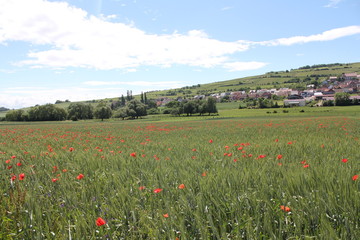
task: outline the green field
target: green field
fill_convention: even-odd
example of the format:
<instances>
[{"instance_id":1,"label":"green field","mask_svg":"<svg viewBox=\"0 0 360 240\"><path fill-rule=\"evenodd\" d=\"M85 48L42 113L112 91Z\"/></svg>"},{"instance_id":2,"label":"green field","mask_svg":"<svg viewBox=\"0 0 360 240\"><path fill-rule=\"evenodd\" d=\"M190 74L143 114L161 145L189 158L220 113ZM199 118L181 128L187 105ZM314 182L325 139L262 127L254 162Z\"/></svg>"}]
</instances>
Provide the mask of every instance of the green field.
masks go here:
<instances>
[{"instance_id":1,"label":"green field","mask_svg":"<svg viewBox=\"0 0 360 240\"><path fill-rule=\"evenodd\" d=\"M278 109L265 110L232 109L227 105L219 105L219 116L187 117L149 116L144 119L129 121L114 120L104 121L10 123L0 122L1 193L0 198L1 225L0 239L313 239L357 239L360 235L360 183L357 177L360 173L359 150L360 122L359 107L291 108L287 114Z\"/></svg>"}]
</instances>

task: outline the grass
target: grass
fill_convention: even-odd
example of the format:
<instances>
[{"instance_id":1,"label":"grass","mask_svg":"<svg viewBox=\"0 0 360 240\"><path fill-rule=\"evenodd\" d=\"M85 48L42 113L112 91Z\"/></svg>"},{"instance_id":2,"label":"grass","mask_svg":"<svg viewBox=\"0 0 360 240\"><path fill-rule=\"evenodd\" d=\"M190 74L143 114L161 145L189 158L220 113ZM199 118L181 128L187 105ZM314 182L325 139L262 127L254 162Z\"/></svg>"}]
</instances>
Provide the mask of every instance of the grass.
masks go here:
<instances>
[{"instance_id":1,"label":"grass","mask_svg":"<svg viewBox=\"0 0 360 240\"><path fill-rule=\"evenodd\" d=\"M358 107L326 108L305 108L305 113L300 113L298 108L289 109L289 113L266 113L267 110L229 110L220 106L220 117L178 117L159 116L136 121L95 121L0 124L0 154L1 178L0 185L1 239L191 239L279 239L302 238L337 239L356 239L360 234L358 214L360 210L360 184L356 178L360 171L359 156L359 143L360 127ZM107 223L97 227L96 220L100 217ZM80 173L85 176L81 179L77 179ZM22 172L26 178L20 180Z\"/></svg>"}]
</instances>

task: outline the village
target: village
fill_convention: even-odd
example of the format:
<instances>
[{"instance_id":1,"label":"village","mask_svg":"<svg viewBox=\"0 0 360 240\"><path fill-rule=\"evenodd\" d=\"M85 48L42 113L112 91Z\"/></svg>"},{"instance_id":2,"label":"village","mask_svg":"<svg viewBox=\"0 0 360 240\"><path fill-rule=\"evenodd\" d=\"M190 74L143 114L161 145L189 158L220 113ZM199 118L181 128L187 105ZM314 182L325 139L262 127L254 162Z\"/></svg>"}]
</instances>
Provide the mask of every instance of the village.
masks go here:
<instances>
[{"instance_id":1,"label":"village","mask_svg":"<svg viewBox=\"0 0 360 240\"><path fill-rule=\"evenodd\" d=\"M360 95L355 95L360 88L360 75L355 72L353 73L343 73L340 77L334 76L329 77L328 79L320 83L317 89L314 84L307 85L305 90L300 91L295 89L288 88L270 89L261 89L245 91L240 91L226 92L210 94L209 96L199 95L194 96L193 99L197 99L201 100L210 97L216 98L217 102L232 101L243 101L247 99L260 99L258 98L283 100L284 106L304 106L309 102L317 101L316 106L322 106L322 101L335 101L335 93L347 93L351 94L350 99L356 99L360 100ZM157 106L164 106L169 102L173 101L175 99L164 97L156 100ZM177 97L176 100L180 102L186 100L182 97Z\"/></svg>"}]
</instances>

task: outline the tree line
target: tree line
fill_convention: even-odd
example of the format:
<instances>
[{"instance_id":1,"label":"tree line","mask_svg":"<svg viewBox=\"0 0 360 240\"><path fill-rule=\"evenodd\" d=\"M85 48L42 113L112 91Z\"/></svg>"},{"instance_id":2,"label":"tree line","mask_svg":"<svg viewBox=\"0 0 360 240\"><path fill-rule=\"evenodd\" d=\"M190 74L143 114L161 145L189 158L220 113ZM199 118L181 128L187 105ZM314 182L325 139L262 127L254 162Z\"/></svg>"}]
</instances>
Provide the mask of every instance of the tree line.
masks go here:
<instances>
[{"instance_id":1,"label":"tree line","mask_svg":"<svg viewBox=\"0 0 360 240\"><path fill-rule=\"evenodd\" d=\"M133 98L130 91L126 97L123 96L119 98L119 101L112 101L110 105L102 101L95 107L89 103L71 103L66 109L59 107L54 104L48 104L39 106L35 106L26 111L22 109L8 111L5 117L5 121L59 121L70 120L74 121L92 119L100 119L102 120L111 118L134 119L151 114L156 114L160 112L155 101L147 99L146 94L142 93L139 100ZM186 100L182 102L172 101L167 104L163 113L178 116L185 113L187 116L198 113L201 115L206 114L217 113L216 104L216 100L210 97L206 100Z\"/></svg>"}]
</instances>

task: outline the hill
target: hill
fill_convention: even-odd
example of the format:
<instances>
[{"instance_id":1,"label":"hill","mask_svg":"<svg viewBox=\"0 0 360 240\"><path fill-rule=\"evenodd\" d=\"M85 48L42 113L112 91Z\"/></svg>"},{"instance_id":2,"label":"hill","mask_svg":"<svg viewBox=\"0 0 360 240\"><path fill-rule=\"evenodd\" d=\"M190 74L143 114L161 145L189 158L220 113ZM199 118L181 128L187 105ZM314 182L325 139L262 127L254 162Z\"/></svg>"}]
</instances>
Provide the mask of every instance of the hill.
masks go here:
<instances>
[{"instance_id":1,"label":"hill","mask_svg":"<svg viewBox=\"0 0 360 240\"><path fill-rule=\"evenodd\" d=\"M355 63L343 63L321 64L310 66L308 65L294 69L278 71L273 71L260 75L234 79L204 84L197 84L180 88L147 92L146 94L148 99L169 98L175 98L180 97L187 98L191 98L197 95L208 95L216 93L236 91L255 89L267 89L288 87L301 90L310 84L318 84L332 76L340 76L344 73L350 73L355 72L360 73L360 62ZM93 104L95 107L99 101L105 101L109 103L113 101L118 101L120 96L112 98L84 101L81 102ZM65 101L57 101L56 105L63 108L67 108L71 102L67 100ZM0 117L4 117L7 111L0 111ZM134 95L135 99L140 99L140 95Z\"/></svg>"},{"instance_id":2,"label":"hill","mask_svg":"<svg viewBox=\"0 0 360 240\"><path fill-rule=\"evenodd\" d=\"M360 62L356 63L350 63L344 64L340 63L328 64L321 64L310 66L304 66L297 69L293 69L280 71L273 71L260 75L234 79L205 84L198 84L175 89L148 92L147 95L149 99L154 99L162 97L176 98L180 96L188 98L197 95L207 95L215 93L246 90L263 88L266 89L287 87L290 88L295 88L300 90L304 89L306 85L320 83L332 76L341 76L342 73L360 72Z\"/></svg>"}]
</instances>

